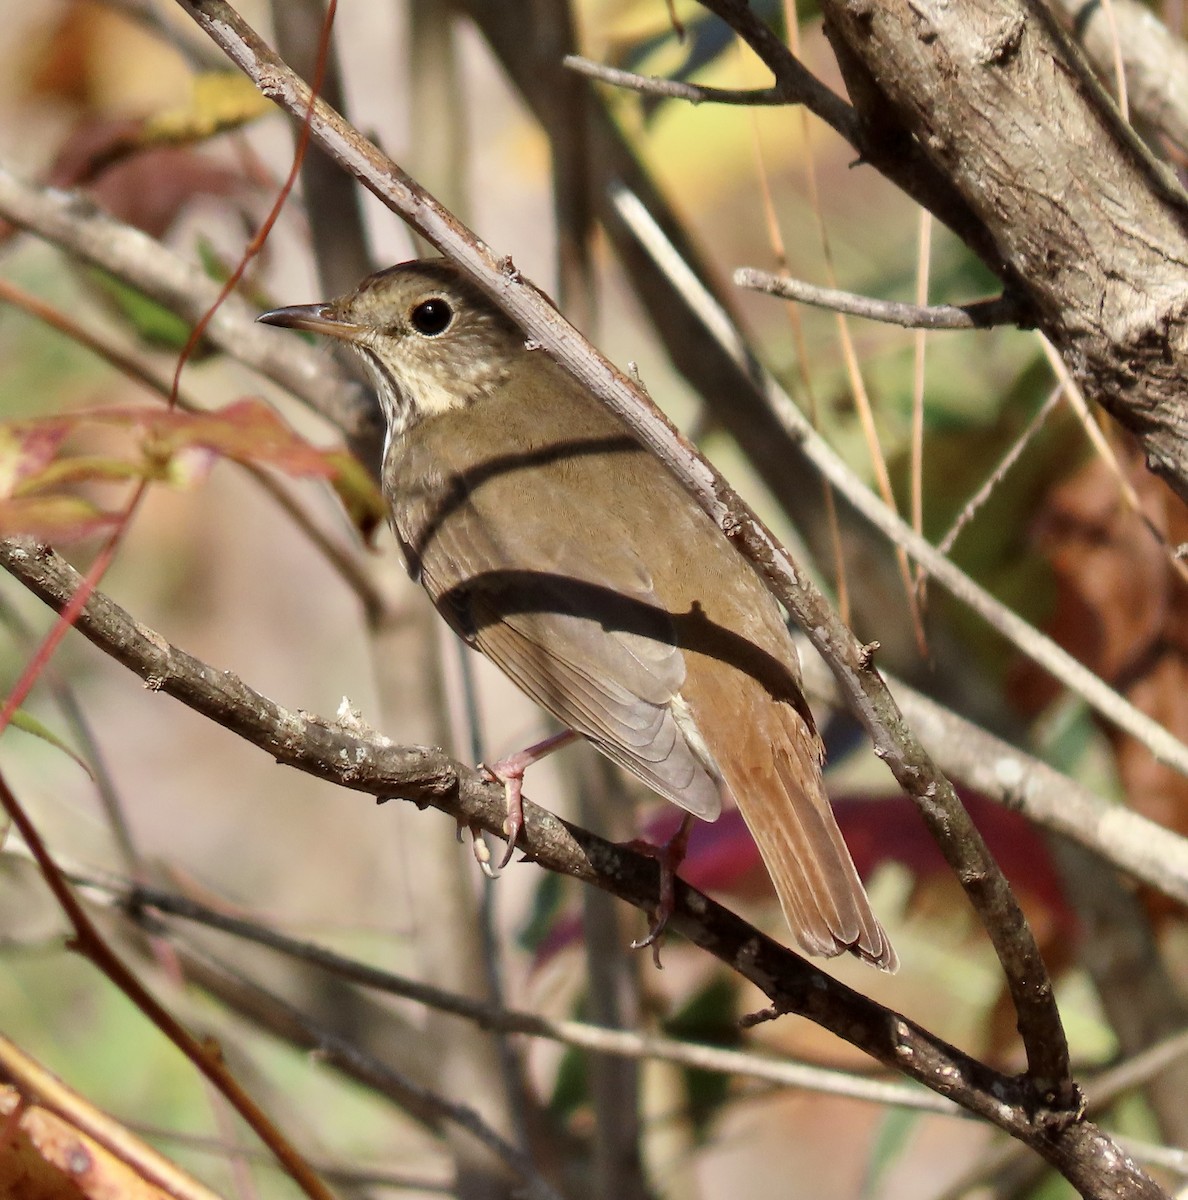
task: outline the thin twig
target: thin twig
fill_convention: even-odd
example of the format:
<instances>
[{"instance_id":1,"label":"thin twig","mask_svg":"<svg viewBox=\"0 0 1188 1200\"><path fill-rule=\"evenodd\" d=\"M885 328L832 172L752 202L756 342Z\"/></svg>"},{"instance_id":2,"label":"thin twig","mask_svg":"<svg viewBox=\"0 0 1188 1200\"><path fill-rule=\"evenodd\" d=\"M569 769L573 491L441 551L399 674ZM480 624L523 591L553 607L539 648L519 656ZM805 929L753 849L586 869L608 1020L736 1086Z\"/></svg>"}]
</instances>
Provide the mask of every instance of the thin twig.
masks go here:
<instances>
[{"instance_id":1,"label":"thin twig","mask_svg":"<svg viewBox=\"0 0 1188 1200\"><path fill-rule=\"evenodd\" d=\"M910 511L912 528L918 535L923 536L924 477L923 462L925 431L925 371L927 344L926 330L917 328L913 338L913 373L910 453ZM926 306L928 301L933 217L926 209L920 208L918 216L916 283L916 305ZM926 608L926 575L917 563L916 574L917 595L921 609Z\"/></svg>"},{"instance_id":2,"label":"thin twig","mask_svg":"<svg viewBox=\"0 0 1188 1200\"><path fill-rule=\"evenodd\" d=\"M1017 325L1022 318L1020 308L1008 297L1003 296L962 305L924 305L883 300L833 288L817 286L800 280L749 267L737 268L732 278L738 286L838 312L913 329L934 330L982 329L1005 325Z\"/></svg>"},{"instance_id":3,"label":"thin twig","mask_svg":"<svg viewBox=\"0 0 1188 1200\"><path fill-rule=\"evenodd\" d=\"M52 663L47 664L42 677L77 741L79 750L90 771L119 856L129 874L138 877L142 875L144 862L122 800L91 724L75 691L69 682ZM33 631L15 606L0 596L0 619L15 635L26 643L21 652L36 643Z\"/></svg>"},{"instance_id":4,"label":"thin twig","mask_svg":"<svg viewBox=\"0 0 1188 1200\"><path fill-rule=\"evenodd\" d=\"M251 1014L283 1036L317 1055L319 1059L398 1104L418 1114L424 1122L455 1127L477 1140L500 1164L519 1178L520 1188L516 1190L528 1200L562 1200L560 1194L544 1180L531 1158L500 1135L472 1105L453 1100L365 1051L356 1042L321 1024L299 1008L199 947L186 943L179 947L187 974L211 991L217 980L223 992L234 991Z\"/></svg>"},{"instance_id":5,"label":"thin twig","mask_svg":"<svg viewBox=\"0 0 1188 1200\"><path fill-rule=\"evenodd\" d=\"M200 1073L211 1081L273 1154L310 1200L333 1200L331 1193L232 1075L216 1049L195 1037L146 990L139 980L108 946L61 874L30 819L4 779L0 775L0 802L36 861L47 884L74 931L73 948L91 962L191 1061ZM99 594L92 590L87 604Z\"/></svg>"},{"instance_id":6,"label":"thin twig","mask_svg":"<svg viewBox=\"0 0 1188 1200\"><path fill-rule=\"evenodd\" d=\"M695 105L704 102L749 106L788 105L797 101L781 86L759 89L728 89L704 86L682 81L651 77L608 66L577 55L565 55L563 65L579 74L598 81L648 95L687 101Z\"/></svg>"},{"instance_id":7,"label":"thin twig","mask_svg":"<svg viewBox=\"0 0 1188 1200\"><path fill-rule=\"evenodd\" d=\"M1009 448L996 467L963 507L946 533L936 547L938 554L948 556L959 535L967 526L1019 459L1059 402L1064 392L1064 384L1055 387L1043 404Z\"/></svg>"},{"instance_id":8,"label":"thin twig","mask_svg":"<svg viewBox=\"0 0 1188 1200\"><path fill-rule=\"evenodd\" d=\"M1136 880L1188 905L1188 839L1125 807L1096 794L1039 759L996 736L891 676L887 681L907 719L945 772L993 801L1020 812L1040 826L1078 843ZM833 707L841 701L835 679L815 654L802 655L805 690L811 700Z\"/></svg>"},{"instance_id":9,"label":"thin twig","mask_svg":"<svg viewBox=\"0 0 1188 1200\"><path fill-rule=\"evenodd\" d=\"M74 874L75 884L106 896L135 915L143 909L191 921L281 953L369 989L405 998L505 1034L520 1034L628 1059L655 1059L709 1071L757 1079L776 1084L945 1115L959 1116L962 1111L950 1102L920 1088L749 1051L732 1050L576 1021L552 1019L487 1003L376 968L307 941L301 941L250 920L231 915L198 900L156 888Z\"/></svg>"},{"instance_id":10,"label":"thin twig","mask_svg":"<svg viewBox=\"0 0 1188 1200\"><path fill-rule=\"evenodd\" d=\"M218 297L219 287L202 269L143 233L103 213L85 196L24 182L0 164L0 216L67 250L72 256L104 269L190 321L198 319ZM222 304L206 329L206 338L281 386L319 412L352 439L367 435L373 405L362 387L348 381L333 370L329 356L297 339L284 337L255 323L255 310L234 294Z\"/></svg>"},{"instance_id":11,"label":"thin twig","mask_svg":"<svg viewBox=\"0 0 1188 1200\"><path fill-rule=\"evenodd\" d=\"M1123 120L1129 122L1129 103L1127 83L1117 21L1112 0L1101 0L1101 6L1104 13L1109 32L1112 49L1112 63L1115 79L1115 98Z\"/></svg>"},{"instance_id":12,"label":"thin twig","mask_svg":"<svg viewBox=\"0 0 1188 1200\"><path fill-rule=\"evenodd\" d=\"M415 1175L382 1166L344 1166L332 1160L317 1160L313 1164L322 1178L343 1188L377 1188L438 1194L454 1197L457 1192L454 1183L443 1171L437 1179L426 1175ZM273 1160L263 1152L251 1147L231 1146L223 1139L140 1122L128 1121L126 1126L141 1136L152 1139L154 1143L170 1143L199 1153L222 1157L234 1153L263 1166L273 1167Z\"/></svg>"},{"instance_id":13,"label":"thin twig","mask_svg":"<svg viewBox=\"0 0 1188 1200\"><path fill-rule=\"evenodd\" d=\"M851 596L836 495L828 481L822 478L820 484L839 616L849 626L852 622ZM758 171L765 224L775 261L786 272L789 260L771 186L771 175L764 162L757 113L751 113L750 124ZM794 356L810 421L815 428L820 426L820 410L810 364L811 360L800 310L793 302L783 305L790 326L796 352ZM821 212L815 156L808 152L803 158L804 174L810 205L815 215ZM798 26L793 6L785 5L786 26L792 36L792 51L799 53ZM797 110L801 137L806 148L811 145L808 112L802 107ZM785 510L797 526L796 513L785 504Z\"/></svg>"},{"instance_id":14,"label":"thin twig","mask_svg":"<svg viewBox=\"0 0 1188 1200\"><path fill-rule=\"evenodd\" d=\"M813 464L850 502L854 508L896 545L900 545L948 592L979 615L1004 638L1085 701L1106 720L1136 738L1160 761L1188 776L1188 747L1036 628L998 601L890 510L866 486L812 426L774 377L757 361L728 315L689 273L680 274L688 304L697 307L706 330L746 369L789 434L796 438ZM623 193L621 200L643 243L672 271L681 271L681 262L665 258L666 238L630 196Z\"/></svg>"},{"instance_id":15,"label":"thin twig","mask_svg":"<svg viewBox=\"0 0 1188 1200\"><path fill-rule=\"evenodd\" d=\"M306 511L283 485L262 468L244 462L241 467L265 493L273 499L324 558L358 599L369 619L376 620L387 606L387 601L351 551L322 531ZM57 330L92 352L128 377L165 399L171 395L171 381L144 361L122 350L84 327L74 318L7 280L0 278L0 300L19 308ZM177 406L187 412L207 411L183 392L177 395Z\"/></svg>"},{"instance_id":16,"label":"thin twig","mask_svg":"<svg viewBox=\"0 0 1188 1200\"><path fill-rule=\"evenodd\" d=\"M1183 581L1188 582L1188 563L1184 562L1179 547L1173 547L1147 512L1133 484L1099 424L1094 418L1082 393L1049 340L1042 335L1038 335L1048 362L1061 384L1061 391L1068 401L1099 458L1116 480L1123 503L1140 522L1163 552L1170 566Z\"/></svg>"},{"instance_id":17,"label":"thin twig","mask_svg":"<svg viewBox=\"0 0 1188 1200\"><path fill-rule=\"evenodd\" d=\"M823 120L858 150L862 137L861 122L855 110L807 69L789 49L751 10L746 0L703 0L703 5L727 21L773 73L778 88L790 100L798 103Z\"/></svg>"}]
</instances>

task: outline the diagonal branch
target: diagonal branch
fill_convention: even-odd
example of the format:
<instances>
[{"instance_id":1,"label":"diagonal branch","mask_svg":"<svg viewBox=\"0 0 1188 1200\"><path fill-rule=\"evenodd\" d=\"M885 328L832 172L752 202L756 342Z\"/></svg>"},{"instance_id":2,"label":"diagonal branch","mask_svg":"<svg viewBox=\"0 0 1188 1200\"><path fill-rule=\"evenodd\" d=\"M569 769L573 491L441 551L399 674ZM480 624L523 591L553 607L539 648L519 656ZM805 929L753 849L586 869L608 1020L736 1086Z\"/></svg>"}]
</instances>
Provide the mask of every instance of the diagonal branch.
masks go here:
<instances>
[{"instance_id":1,"label":"diagonal branch","mask_svg":"<svg viewBox=\"0 0 1188 1200\"><path fill-rule=\"evenodd\" d=\"M648 250L670 275L680 279L689 307L698 313L705 332L742 366L788 434L798 440L811 464L858 512L894 544L901 547L949 593L984 619L994 630L1084 700L1104 718L1142 742L1155 757L1188 775L1188 746L1142 711L1051 639L990 594L879 499L817 431L770 372L755 357L732 319L675 254L661 231L631 195L617 193L618 204Z\"/></svg>"},{"instance_id":2,"label":"diagonal branch","mask_svg":"<svg viewBox=\"0 0 1188 1200\"><path fill-rule=\"evenodd\" d=\"M153 932L173 929L167 917L176 917L274 951L366 989L397 996L474 1023L479 1028L549 1040L580 1049L632 1059L653 1059L775 1084L951 1116L968 1116L943 1097L913 1085L815 1065L754 1050L739 1050L577 1020L547 1017L525 1010L517 1010L438 987L348 957L320 945L304 941L186 895L108 877L100 879L82 872L71 875L71 882L105 898L114 907L126 910Z\"/></svg>"},{"instance_id":3,"label":"diagonal branch","mask_svg":"<svg viewBox=\"0 0 1188 1200\"><path fill-rule=\"evenodd\" d=\"M625 421L634 434L660 458L750 562L830 664L850 708L868 730L878 754L919 807L963 885L995 947L1014 1001L1038 1105L1075 1112L1079 1101L1070 1076L1067 1043L1046 968L1022 911L952 788L911 733L871 661L871 654L842 623L821 593L733 488L665 418L628 378L584 340L539 291L525 281L509 259L501 259L399 167L320 101L311 106L309 90L224 0L178 0L265 94L299 118L308 113L312 138L428 240L459 264L527 333Z\"/></svg>"},{"instance_id":4,"label":"diagonal branch","mask_svg":"<svg viewBox=\"0 0 1188 1200\"><path fill-rule=\"evenodd\" d=\"M1076 1114L1057 1115L1037 1100L1033 1081L993 1071L891 1010L850 989L678 879L671 927L755 984L771 999L775 1012L802 1014L900 1073L923 1084L1030 1145L1088 1196L1156 1197L1162 1195L1100 1129ZM352 723L346 727L285 709L231 675L193 658L135 620L100 592L94 591L75 622L78 631L157 690L169 694L288 765L347 788L382 797L394 795L447 813L460 823L500 835L506 813L502 787L433 748L399 746ZM520 839L528 857L544 867L601 887L649 913L659 899L659 873L655 861L582 830L525 801L526 824ZM53 551L29 539L0 539L0 564L55 611L69 603L82 578Z\"/></svg>"}]
</instances>

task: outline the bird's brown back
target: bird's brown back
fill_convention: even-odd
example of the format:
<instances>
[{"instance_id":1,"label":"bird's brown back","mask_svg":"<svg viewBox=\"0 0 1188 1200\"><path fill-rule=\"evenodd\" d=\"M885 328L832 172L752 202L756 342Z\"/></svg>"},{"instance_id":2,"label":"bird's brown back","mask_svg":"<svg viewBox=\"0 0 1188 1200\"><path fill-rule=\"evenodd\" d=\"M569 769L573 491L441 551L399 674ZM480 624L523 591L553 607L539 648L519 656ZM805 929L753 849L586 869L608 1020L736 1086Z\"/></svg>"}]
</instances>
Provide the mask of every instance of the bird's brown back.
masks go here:
<instances>
[{"instance_id":1,"label":"bird's brown back","mask_svg":"<svg viewBox=\"0 0 1188 1200\"><path fill-rule=\"evenodd\" d=\"M431 417L391 443L383 479L405 554L445 617L546 708L670 799L703 817L716 817L719 799L737 803L761 851L790 925L806 951L830 955L847 949L890 969L896 957L869 906L828 804L820 777L820 745L801 692L796 651L771 594L661 463L639 445L618 420L540 352L523 349L509 365L505 384L467 405Z\"/></svg>"}]
</instances>

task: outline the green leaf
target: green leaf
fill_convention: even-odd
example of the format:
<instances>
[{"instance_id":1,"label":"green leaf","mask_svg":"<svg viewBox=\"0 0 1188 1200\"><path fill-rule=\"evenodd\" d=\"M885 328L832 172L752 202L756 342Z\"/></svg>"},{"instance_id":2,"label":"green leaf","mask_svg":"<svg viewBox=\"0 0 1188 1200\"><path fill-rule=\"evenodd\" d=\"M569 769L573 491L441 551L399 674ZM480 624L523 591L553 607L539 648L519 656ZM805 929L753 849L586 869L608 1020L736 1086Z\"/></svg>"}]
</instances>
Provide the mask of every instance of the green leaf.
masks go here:
<instances>
[{"instance_id":1,"label":"green leaf","mask_svg":"<svg viewBox=\"0 0 1188 1200\"><path fill-rule=\"evenodd\" d=\"M91 269L87 273L92 282L143 340L155 346L178 353L187 343L192 331L191 323L128 284L98 269Z\"/></svg>"},{"instance_id":2,"label":"green leaf","mask_svg":"<svg viewBox=\"0 0 1188 1200\"><path fill-rule=\"evenodd\" d=\"M880 1123L867 1165L867 1169L860 1193L862 1197L870 1197L878 1194L882 1182L887 1173L895 1164L906 1147L923 1114L913 1109L892 1107Z\"/></svg>"},{"instance_id":3,"label":"green leaf","mask_svg":"<svg viewBox=\"0 0 1188 1200\"><path fill-rule=\"evenodd\" d=\"M705 987L693 994L686 1004L662 1023L664 1030L671 1037L708 1045L730 1048L738 1046L741 1041L736 1009L737 991L735 981L729 977L717 976ZM730 1095L731 1081L729 1075L693 1068L683 1069L686 1090L689 1119L698 1137L705 1137L711 1120Z\"/></svg>"},{"instance_id":4,"label":"green leaf","mask_svg":"<svg viewBox=\"0 0 1188 1200\"><path fill-rule=\"evenodd\" d=\"M93 781L94 776L89 764L68 745L39 720L23 709L18 709L13 715L11 722L13 726L55 747L80 766Z\"/></svg>"}]
</instances>

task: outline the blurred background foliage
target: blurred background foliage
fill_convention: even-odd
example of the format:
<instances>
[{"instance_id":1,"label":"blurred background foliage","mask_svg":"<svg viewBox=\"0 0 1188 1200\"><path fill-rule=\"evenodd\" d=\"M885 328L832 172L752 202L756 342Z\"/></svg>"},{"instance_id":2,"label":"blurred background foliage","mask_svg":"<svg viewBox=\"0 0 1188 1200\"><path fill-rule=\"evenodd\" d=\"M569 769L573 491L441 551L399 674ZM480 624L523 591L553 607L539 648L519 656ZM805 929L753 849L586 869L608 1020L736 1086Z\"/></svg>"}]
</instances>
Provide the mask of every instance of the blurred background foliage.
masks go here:
<instances>
[{"instance_id":1,"label":"blurred background foliage","mask_svg":"<svg viewBox=\"0 0 1188 1200\"><path fill-rule=\"evenodd\" d=\"M29 712L109 775L136 843L138 871L397 972L425 973L425 942L453 936L420 888L417 859L440 855L477 906L481 879L440 813L397 813L291 772L163 697L73 637L54 660L53 679L69 682L94 739L85 746L45 680ZM103 587L148 626L287 706L330 716L344 696L398 742L450 740L459 757L474 758L457 716L463 673L455 648L428 618L384 531L366 549L323 480L285 477L285 487L380 588L405 651L394 655L354 592L292 521L233 461L204 455L150 492ZM225 277L273 197L292 150L290 126L246 86L200 73L217 62L171 5L78 2L0 0L0 160L21 175L85 189L106 209ZM778 266L763 201L769 191L793 276L883 298L910 299L916 286L918 216L911 203L795 110L693 105L606 91L613 116L723 280L736 265ZM1188 726L1181 664L1183 585L1096 458L1077 419L1058 408L958 539L952 556L967 572L1182 734ZM639 1070L641 1179L653 1195L942 1195L992 1137L976 1125L648 1063ZM11 1039L222 1193L294 1194L174 1050L103 978L62 949L63 924L27 862L12 853L0 861L0 1024ZM433 85L408 12L430 0L341 0L334 42L350 117L432 191L450 198L482 237L550 291L558 286L548 143L473 25L448 15L455 176L433 175L442 131L417 125L413 89ZM906 968L892 980L837 962L836 973L967 1050L1009 1065L1018 1054L992 953L888 776L840 716L829 722L832 796ZM438 1134L179 979L167 951L125 943L154 988L194 1026L210 1030L271 1115L316 1161L412 1177L418 1195L449 1185L455 1163ZM929 631L961 656L897 651L893 668L938 694L977 693L977 718L1094 787L1185 830L1184 788L1135 745L1114 740L975 618L934 588L928 598ZM1001 330L927 337L923 530L939 540L1046 400L1055 382L1034 334ZM763 999L685 946L669 942L663 973L625 954L639 1026L708 1043L765 1047L863 1070L859 1054L793 1018L741 1033L736 1020ZM568 883L516 864L490 895L510 1006L591 1018L577 891ZM737 88L767 85L764 68L696 4L675 0L683 41L661 0L576 0L573 12L582 54L636 71ZM651 393L794 545L820 538L789 523L731 438L664 357L604 241L595 239L596 314L585 329L615 362L635 362ZM1051 957L1078 1066L1109 1061L1118 1040L1076 955L1081 930L1044 837L970 796ZM762 355L804 404L812 392L822 432L862 476L874 479L833 314L742 292L732 295ZM5 228L0 273L168 374L189 327L121 283L73 265L61 252ZM157 401L67 338L10 305L0 309L0 415L6 422ZM4 769L62 863L87 871L130 871L84 770L48 742L11 729L3 740ZM377 1005L218 941L218 951L412 1069L408 1039L444 1057L460 1026L410 1005ZM574 1195L590 1194L598 1120L588 1054L525 1042L526 1081ZM908 507L915 334L852 320L850 330L902 511ZM699 832L688 872L779 937L779 915L750 846L727 822ZM245 286L261 306L320 298L309 220L295 197ZM337 434L282 393L210 352L186 369L183 386L206 408L261 395L317 447L337 448ZM543 805L627 838L649 819L651 800L588 816L574 780L597 774L582 750L534 770L529 791ZM538 713L478 662L479 755L490 758L517 748L542 729ZM934 229L929 296L957 303L987 294L993 282L955 239ZM11 682L49 616L17 587L1 587L0 675ZM845 562L857 621L888 647L914 645L904 614L864 601L864 561ZM1182 513L1118 435L1111 435L1152 519L1173 544L1187 538ZM372 262L382 265L417 252L394 217L364 200ZM842 90L813 5L802 8L799 33L805 63ZM1150 916L1174 979L1188 966L1180 915L1161 908ZM1157 1141L1161 1129L1140 1101L1119 1112L1121 1128ZM102 429L78 427L74 453L119 455ZM115 506L118 487L90 478L80 491L99 508ZM621 912L612 938L623 951L641 921ZM244 15L267 31L269 6L244 0ZM836 569L818 555L813 566L832 585ZM782 28L779 4L753 7Z\"/></svg>"}]
</instances>

